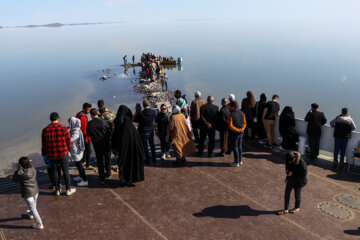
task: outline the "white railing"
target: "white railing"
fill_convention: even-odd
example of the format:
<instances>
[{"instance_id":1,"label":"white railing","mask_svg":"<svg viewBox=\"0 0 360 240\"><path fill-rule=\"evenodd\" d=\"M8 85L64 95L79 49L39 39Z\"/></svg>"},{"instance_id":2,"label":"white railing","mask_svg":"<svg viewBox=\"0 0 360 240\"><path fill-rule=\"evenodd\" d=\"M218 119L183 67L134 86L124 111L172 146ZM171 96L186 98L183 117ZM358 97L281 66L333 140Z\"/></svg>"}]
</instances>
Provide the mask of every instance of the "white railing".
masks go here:
<instances>
[{"instance_id":1,"label":"white railing","mask_svg":"<svg viewBox=\"0 0 360 240\"><path fill-rule=\"evenodd\" d=\"M322 133L320 141L320 150L333 153L334 147L334 139L333 135L334 129L328 125L324 125L321 129ZM358 132L353 131L352 134L351 138L348 143L346 153L346 162L351 163L352 163L353 150L358 148L360 140L360 133ZM305 136L307 137L306 131L307 127L307 122L301 119L296 119L296 125L295 127L297 132L299 136ZM281 137L278 129L279 123L279 118L278 116L275 125L275 139L281 139ZM354 164L358 166L360 166L360 160L356 159L355 160Z\"/></svg>"}]
</instances>

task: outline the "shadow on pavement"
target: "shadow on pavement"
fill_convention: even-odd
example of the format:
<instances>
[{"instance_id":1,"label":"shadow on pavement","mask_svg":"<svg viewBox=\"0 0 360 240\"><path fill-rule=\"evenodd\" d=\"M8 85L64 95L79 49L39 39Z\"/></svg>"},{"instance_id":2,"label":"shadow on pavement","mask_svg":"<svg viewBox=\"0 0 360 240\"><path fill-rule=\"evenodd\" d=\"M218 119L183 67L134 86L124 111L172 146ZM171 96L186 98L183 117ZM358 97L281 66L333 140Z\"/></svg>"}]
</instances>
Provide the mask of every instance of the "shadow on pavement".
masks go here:
<instances>
[{"instance_id":1,"label":"shadow on pavement","mask_svg":"<svg viewBox=\"0 0 360 240\"><path fill-rule=\"evenodd\" d=\"M350 235L356 236L360 236L360 226L358 229L354 230L345 230L344 233Z\"/></svg>"},{"instance_id":2,"label":"shadow on pavement","mask_svg":"<svg viewBox=\"0 0 360 240\"><path fill-rule=\"evenodd\" d=\"M198 213L194 213L193 216L198 217L204 217L225 218L239 218L242 216L249 216L270 215L276 215L278 211L268 211L256 210L251 208L247 205L232 206L216 205L218 206L209 207L202 210L202 211Z\"/></svg>"}]
</instances>

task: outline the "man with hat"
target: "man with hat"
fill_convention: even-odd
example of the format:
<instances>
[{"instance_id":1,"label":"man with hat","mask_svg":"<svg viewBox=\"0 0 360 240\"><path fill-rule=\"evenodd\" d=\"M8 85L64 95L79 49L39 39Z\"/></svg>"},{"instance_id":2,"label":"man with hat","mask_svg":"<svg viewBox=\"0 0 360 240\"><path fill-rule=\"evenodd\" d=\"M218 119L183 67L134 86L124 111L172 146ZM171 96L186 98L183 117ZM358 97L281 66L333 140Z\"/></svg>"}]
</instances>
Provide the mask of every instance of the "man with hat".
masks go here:
<instances>
[{"instance_id":1,"label":"man with hat","mask_svg":"<svg viewBox=\"0 0 360 240\"><path fill-rule=\"evenodd\" d=\"M314 103L313 103L310 110L307 114L304 121L308 122L307 128L307 132L309 141L309 145L311 152L310 156L310 160L313 161L317 160L317 158L319 154L319 146L321 134L321 126L325 124L327 120L324 115L324 113L317 110L319 106L318 104Z\"/></svg>"},{"instance_id":2,"label":"man with hat","mask_svg":"<svg viewBox=\"0 0 360 240\"><path fill-rule=\"evenodd\" d=\"M70 195L74 193L76 189L70 187L70 179L68 165L68 160L67 155L71 148L71 141L70 134L66 127L58 122L60 118L58 113L54 112L50 114L50 119L51 123L43 129L42 134L42 155L46 160L51 162L52 168L52 175L54 180L55 186L55 190L54 194L58 196L60 195L60 188L58 178L62 177L58 175L58 169L60 166L63 172L65 181L66 189L66 195Z\"/></svg>"}]
</instances>

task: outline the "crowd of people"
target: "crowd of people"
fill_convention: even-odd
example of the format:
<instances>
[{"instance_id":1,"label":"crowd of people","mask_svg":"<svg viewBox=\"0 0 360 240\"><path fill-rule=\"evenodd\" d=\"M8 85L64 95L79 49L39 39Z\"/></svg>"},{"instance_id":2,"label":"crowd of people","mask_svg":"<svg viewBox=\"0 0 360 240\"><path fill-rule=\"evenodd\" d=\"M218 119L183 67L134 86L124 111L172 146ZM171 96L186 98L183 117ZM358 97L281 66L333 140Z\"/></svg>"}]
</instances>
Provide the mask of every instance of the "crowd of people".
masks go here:
<instances>
[{"instance_id":1,"label":"crowd of people","mask_svg":"<svg viewBox=\"0 0 360 240\"><path fill-rule=\"evenodd\" d=\"M92 108L91 103L84 103L81 111L68 120L69 126L67 127L59 123L60 115L55 112L50 114L50 124L42 130L42 154L55 196L59 196L61 191L60 178L63 173L67 196L74 194L77 190L70 185L69 161L75 163L79 174L73 180L77 182L77 186L82 187L88 186L88 178L84 169L93 169L90 163L91 148L95 150L96 160L100 184L105 184L105 180L111 176L111 153L117 157L117 161L120 186L134 186L133 183L144 181L144 164L157 161L154 141L155 135L160 139L161 153L160 159L163 161L171 157L170 146L172 145L176 159L173 164L179 167L187 165L186 157L196 152L199 157L203 156L206 138L208 138L207 151L207 157L214 157L216 130L220 134L220 150L215 156L222 157L233 152L234 160L229 166L238 167L243 164L242 155L242 145L243 137L253 140L255 135L258 142L270 148L276 147L274 138L274 129L275 121L280 111L279 96L274 94L269 102L265 93L261 93L259 101L256 101L253 93L249 90L239 106L234 94L230 94L229 98L221 98L221 108L215 105L213 96L209 96L204 100L200 91L195 91L194 98L190 105L179 89L174 92L175 101L170 113L165 103L161 105L159 113L152 108L150 102L145 99L141 105L137 103L134 114L125 104L119 107L116 116L111 110L106 108L103 100L98 100L98 108ZM36 204L39 191L36 180L36 171L31 165L31 160L27 157L22 157L19 161L18 169L14 175L14 181L21 181L22 193L30 209L29 215L37 220L34 228L43 229L42 221L36 209ZM306 164L299 153L290 151L286 156L286 166L287 182L285 194L285 209L278 214L288 213L290 192L294 188L296 199L295 208L289 212L299 212L301 188L306 185ZM334 167L338 166L338 154L340 153L340 168L343 164L347 142L356 126L349 114L347 108L343 108L341 114L331 121L330 125L335 128L334 135L335 139L334 162ZM310 160L315 162L319 153L319 141L321 134L321 126L327 122L324 113L318 111L319 105L314 103L304 119L308 122L307 133L309 138L310 154ZM279 131L282 137L282 143L277 147L291 150L295 148L298 136L295 130L295 115L293 109L287 105L282 111L279 118ZM92 118L89 122L87 114Z\"/></svg>"}]
</instances>

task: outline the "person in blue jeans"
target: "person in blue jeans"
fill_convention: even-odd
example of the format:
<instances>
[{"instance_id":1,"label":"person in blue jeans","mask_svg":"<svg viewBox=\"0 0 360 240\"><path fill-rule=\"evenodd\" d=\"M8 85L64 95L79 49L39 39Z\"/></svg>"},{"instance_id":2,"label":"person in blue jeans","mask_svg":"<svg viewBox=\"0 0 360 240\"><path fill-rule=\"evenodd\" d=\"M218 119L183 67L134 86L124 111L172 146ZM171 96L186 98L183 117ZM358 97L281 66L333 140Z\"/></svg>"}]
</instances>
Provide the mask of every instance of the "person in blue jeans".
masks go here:
<instances>
[{"instance_id":1,"label":"person in blue jeans","mask_svg":"<svg viewBox=\"0 0 360 240\"><path fill-rule=\"evenodd\" d=\"M246 127L246 121L245 114L238 109L239 107L237 101L229 102L229 106L230 114L228 117L229 137L229 143L230 149L232 149L234 153L234 162L229 164L233 167L238 167L243 164L242 159L242 141L244 133L244 131Z\"/></svg>"},{"instance_id":2,"label":"person in blue jeans","mask_svg":"<svg viewBox=\"0 0 360 240\"><path fill-rule=\"evenodd\" d=\"M145 163L149 163L150 161L150 156L148 148L148 144L150 144L152 161L155 162L156 160L155 148L154 141L154 121L156 117L156 113L154 110L150 109L150 103L148 100L144 100L143 103L144 110L141 111L141 108L136 107L136 112L134 116L133 117L133 121L138 123L138 131L142 141L146 158Z\"/></svg>"},{"instance_id":3,"label":"person in blue jeans","mask_svg":"<svg viewBox=\"0 0 360 240\"><path fill-rule=\"evenodd\" d=\"M356 127L356 126L353 120L350 116L348 112L348 108L342 108L342 113L330 122L330 126L334 128L334 136L335 140L334 153L334 160L333 167L337 167L338 165L338 155L340 151L340 163L339 168L341 169L343 167L344 161L348 140L351 139L351 133Z\"/></svg>"}]
</instances>

